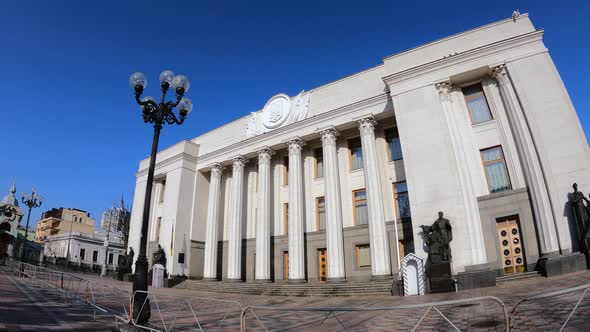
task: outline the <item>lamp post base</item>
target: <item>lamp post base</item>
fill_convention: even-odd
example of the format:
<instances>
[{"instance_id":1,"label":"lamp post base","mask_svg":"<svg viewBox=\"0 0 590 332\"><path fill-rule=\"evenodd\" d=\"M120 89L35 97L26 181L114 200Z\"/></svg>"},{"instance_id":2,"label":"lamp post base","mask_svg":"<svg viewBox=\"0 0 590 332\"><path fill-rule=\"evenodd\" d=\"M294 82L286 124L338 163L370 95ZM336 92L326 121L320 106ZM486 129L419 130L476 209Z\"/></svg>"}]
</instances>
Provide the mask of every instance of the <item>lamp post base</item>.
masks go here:
<instances>
[{"instance_id":1,"label":"lamp post base","mask_svg":"<svg viewBox=\"0 0 590 332\"><path fill-rule=\"evenodd\" d=\"M136 262L135 271L135 275L133 279L133 288L132 309L131 311L133 320L139 325L145 325L149 320L151 316L150 305L147 292L148 290L147 280L148 274L148 262L146 256L140 254Z\"/></svg>"}]
</instances>

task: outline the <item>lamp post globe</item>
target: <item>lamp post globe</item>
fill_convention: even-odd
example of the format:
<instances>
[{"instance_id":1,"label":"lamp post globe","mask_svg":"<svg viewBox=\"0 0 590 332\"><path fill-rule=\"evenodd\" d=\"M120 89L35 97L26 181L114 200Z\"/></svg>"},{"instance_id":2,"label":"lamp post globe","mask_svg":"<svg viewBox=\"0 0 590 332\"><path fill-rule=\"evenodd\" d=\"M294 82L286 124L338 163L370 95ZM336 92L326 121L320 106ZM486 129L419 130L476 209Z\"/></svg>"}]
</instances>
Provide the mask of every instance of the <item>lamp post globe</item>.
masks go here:
<instances>
[{"instance_id":1,"label":"lamp post globe","mask_svg":"<svg viewBox=\"0 0 590 332\"><path fill-rule=\"evenodd\" d=\"M161 88L161 98L159 104L154 97L141 97L148 82L144 74L140 72L133 73L129 79L129 83L134 93L136 102L140 106L144 122L153 124L154 130L147 179L143 210L139 251L135 265L135 272L133 280L133 296L131 302L130 319L140 325L146 325L151 315L149 300L147 296L148 285L147 236L149 221L149 214L151 202L151 196L155 167L155 161L158 147L160 132L164 124L181 125L192 108L192 102L183 95L189 90L190 84L188 78L183 75L175 75L171 70L165 70L159 76ZM166 101L166 95L170 87L172 87L176 98L171 101ZM175 113L175 108L178 112L178 117Z\"/></svg>"},{"instance_id":2,"label":"lamp post globe","mask_svg":"<svg viewBox=\"0 0 590 332\"><path fill-rule=\"evenodd\" d=\"M29 209L28 211L24 238L21 247L21 252L20 261L23 262L25 261L25 255L27 239L31 212L33 208L40 207L43 202L43 197L38 194L34 188L32 188L31 194L21 193L21 200ZM23 266L24 269L24 265Z\"/></svg>"}]
</instances>

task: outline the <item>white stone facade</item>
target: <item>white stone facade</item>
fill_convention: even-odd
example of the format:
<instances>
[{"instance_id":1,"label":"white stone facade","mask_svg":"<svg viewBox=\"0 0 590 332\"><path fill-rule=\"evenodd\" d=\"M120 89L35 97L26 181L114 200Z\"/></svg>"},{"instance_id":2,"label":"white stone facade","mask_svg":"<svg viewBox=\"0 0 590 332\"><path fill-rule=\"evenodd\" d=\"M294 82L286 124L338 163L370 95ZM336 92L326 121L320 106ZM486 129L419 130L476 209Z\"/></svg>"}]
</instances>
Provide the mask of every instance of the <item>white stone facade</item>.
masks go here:
<instances>
[{"instance_id":1,"label":"white stone facade","mask_svg":"<svg viewBox=\"0 0 590 332\"><path fill-rule=\"evenodd\" d=\"M499 21L384 58L382 64L292 97L280 94L268 101L263 109L193 139L181 142L158 152L148 241L160 243L167 254L167 270L173 275L224 280L322 281L320 251L327 250L327 279L346 280L393 277L400 271L398 259L413 251L419 258L427 258L419 225L430 225L442 210L453 226L452 269L454 274L482 266L502 269L502 259L494 224L505 216L517 216L522 231L527 266L533 266L541 256L567 256L577 250L576 236L570 233L572 219L566 208L572 182L590 190L590 155L586 138L566 90L544 44L542 30L536 30L526 14ZM140 161L132 213L129 246L138 251L148 159ZM509 186L493 194L481 151L500 146ZM476 124L466 101L466 88L479 85L489 109L489 119ZM396 183L406 185L411 217L401 220L397 205ZM402 158L393 159L388 134L392 129L398 132ZM352 149L362 149L362 164L353 164ZM370 263L366 264L364 246L368 245ZM366 208L366 224L357 217ZM399 232L400 246L395 241L395 226ZM360 203L361 188L366 201ZM323 173L318 177L319 162Z\"/></svg>"}]
</instances>

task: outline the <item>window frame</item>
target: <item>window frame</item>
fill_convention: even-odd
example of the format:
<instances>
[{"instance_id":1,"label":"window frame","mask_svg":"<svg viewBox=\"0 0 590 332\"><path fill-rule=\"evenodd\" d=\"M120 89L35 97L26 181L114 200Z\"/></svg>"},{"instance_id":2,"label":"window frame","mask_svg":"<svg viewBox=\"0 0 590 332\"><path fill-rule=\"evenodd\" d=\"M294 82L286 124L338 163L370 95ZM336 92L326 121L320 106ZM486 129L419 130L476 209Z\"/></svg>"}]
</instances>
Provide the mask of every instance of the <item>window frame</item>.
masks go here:
<instances>
[{"instance_id":1,"label":"window frame","mask_svg":"<svg viewBox=\"0 0 590 332\"><path fill-rule=\"evenodd\" d=\"M486 182L488 186L488 190L490 194L493 194L491 186L488 175L486 169L486 165L496 163L501 160L503 164L506 174L508 182L508 189L503 191L509 191L513 189L510 177L510 174L507 165L505 156L503 150L502 145L495 145L497 146L492 146L484 149L480 149L480 156L482 163L484 174L486 178ZM483 152L489 150L496 149L496 148L500 149L501 159L497 159L490 161L484 161ZM498 191L494 193L502 192L502 191Z\"/></svg>"},{"instance_id":2,"label":"window frame","mask_svg":"<svg viewBox=\"0 0 590 332\"><path fill-rule=\"evenodd\" d=\"M316 148L313 150L314 154L314 178L316 179L320 179L324 177L325 173L325 167L323 155L323 148L321 147L317 148ZM319 176L318 169L319 171L318 154L318 150L321 154L322 166L323 172L322 176Z\"/></svg>"},{"instance_id":3,"label":"window frame","mask_svg":"<svg viewBox=\"0 0 590 332\"><path fill-rule=\"evenodd\" d=\"M349 167L350 171L354 171L363 169L364 167L364 158L362 145L362 141L359 135L358 137L354 137L347 140L347 144L349 153ZM359 142L358 147L359 148L361 149L362 160L363 162L361 167L353 169L353 158L352 160L353 152L353 147L350 142L355 142L357 141ZM356 147L357 147L357 146L353 146Z\"/></svg>"},{"instance_id":4,"label":"window frame","mask_svg":"<svg viewBox=\"0 0 590 332\"><path fill-rule=\"evenodd\" d=\"M97 263L99 258L99 252L96 250L93 251L92 261L93 263ZM95 258L96 255L96 260Z\"/></svg>"},{"instance_id":5,"label":"window frame","mask_svg":"<svg viewBox=\"0 0 590 332\"><path fill-rule=\"evenodd\" d=\"M390 145L390 140L392 140L395 138L400 139L399 131L398 130L397 126L396 126L384 129L384 135L387 146L386 147L388 159L388 162L403 160L403 153L402 151L401 158L396 159L393 159L391 152ZM393 135L389 138L388 137L388 131L392 131L395 134L397 134L397 136ZM401 148L401 140L400 142L400 150Z\"/></svg>"},{"instance_id":6,"label":"window frame","mask_svg":"<svg viewBox=\"0 0 590 332\"><path fill-rule=\"evenodd\" d=\"M325 228L323 229L321 229L320 216L320 207L319 203L320 199L323 200L324 216L325 219L326 217L326 205L325 196L320 196L315 198L316 212L316 230L318 231L325 230Z\"/></svg>"},{"instance_id":7,"label":"window frame","mask_svg":"<svg viewBox=\"0 0 590 332\"><path fill-rule=\"evenodd\" d=\"M282 157L283 173L283 186L287 186L289 183L289 179L288 175L289 171L289 157L288 155Z\"/></svg>"},{"instance_id":8,"label":"window frame","mask_svg":"<svg viewBox=\"0 0 590 332\"><path fill-rule=\"evenodd\" d=\"M284 231L284 235L288 235L288 224L289 226L288 217L288 209L289 203L287 202L285 203L283 203L283 221Z\"/></svg>"},{"instance_id":9,"label":"window frame","mask_svg":"<svg viewBox=\"0 0 590 332\"><path fill-rule=\"evenodd\" d=\"M83 261L85 260L85 256L86 250L85 248L80 248L79 257L80 255L80 260Z\"/></svg>"},{"instance_id":10,"label":"window frame","mask_svg":"<svg viewBox=\"0 0 590 332\"><path fill-rule=\"evenodd\" d=\"M489 122L494 120L494 117L491 110L490 105L490 104L486 95L482 84L481 82L482 81L466 85L460 87L463 95L466 107L467 108L470 119L471 125L477 125ZM468 101L474 99L473 95L469 97L465 95L464 90L464 89L472 87L478 85L481 87L481 92L480 92L483 97L487 107L490 118L491 119L483 121L475 123L474 123L471 109L469 105Z\"/></svg>"},{"instance_id":11,"label":"window frame","mask_svg":"<svg viewBox=\"0 0 590 332\"><path fill-rule=\"evenodd\" d=\"M356 265L357 269L370 269L372 264L372 262L370 260L370 245L369 243L366 243L362 244L357 244L355 245L356 259ZM360 260L360 252L361 248L367 248L368 251L369 249L369 264L367 265L362 265L361 267Z\"/></svg>"},{"instance_id":12,"label":"window frame","mask_svg":"<svg viewBox=\"0 0 590 332\"><path fill-rule=\"evenodd\" d=\"M364 201L366 206L367 204L367 214L368 212L368 200L366 196L366 188L362 188L362 189L353 190L352 193L353 217L354 225L356 226L360 224L358 224L357 211L357 204L356 197L355 193L360 191L364 191L365 193L365 197ZM361 224L363 225L367 225L368 223L366 224Z\"/></svg>"},{"instance_id":13,"label":"window frame","mask_svg":"<svg viewBox=\"0 0 590 332\"><path fill-rule=\"evenodd\" d=\"M397 197L398 193L396 189L396 184L406 183L406 187L407 185L407 181L405 180L401 180L403 181L397 181L392 183L392 187L394 204L394 209L396 220L398 220L402 219L400 212L399 205ZM408 193L408 200L409 198L409 190L406 191L401 193Z\"/></svg>"}]
</instances>

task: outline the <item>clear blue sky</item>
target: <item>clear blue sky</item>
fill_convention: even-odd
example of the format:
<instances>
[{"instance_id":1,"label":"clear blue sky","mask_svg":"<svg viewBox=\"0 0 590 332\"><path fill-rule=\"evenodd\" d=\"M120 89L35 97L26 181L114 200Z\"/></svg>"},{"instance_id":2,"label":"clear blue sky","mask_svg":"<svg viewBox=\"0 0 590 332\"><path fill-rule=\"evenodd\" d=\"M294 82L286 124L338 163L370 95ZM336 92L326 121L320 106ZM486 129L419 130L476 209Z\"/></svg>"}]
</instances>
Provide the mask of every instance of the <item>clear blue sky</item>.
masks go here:
<instances>
[{"instance_id":1,"label":"clear blue sky","mask_svg":"<svg viewBox=\"0 0 590 332\"><path fill-rule=\"evenodd\" d=\"M588 77L590 73L590 3L586 1L415 1L352 2L300 1L281 2L215 1L208 5L201 1L20 1L4 1L0 14L0 74L2 161L0 165L0 196L4 196L16 176L19 194L35 185L47 201L31 215L33 225L42 211L55 207L74 207L87 210L98 220L103 209L112 205L123 194L131 204L138 161L149 154L153 127L143 123L127 82L132 71L144 71L150 80L148 94L157 94L157 76L164 68L188 75L192 84L189 94L196 108L182 127L165 127L161 139L162 148L184 139L189 139L261 108L270 96L282 92L293 95L380 63L382 57L452 34L509 17L514 9L529 13L536 28L546 28L545 41L574 103L587 136L590 128Z\"/></svg>"}]
</instances>

